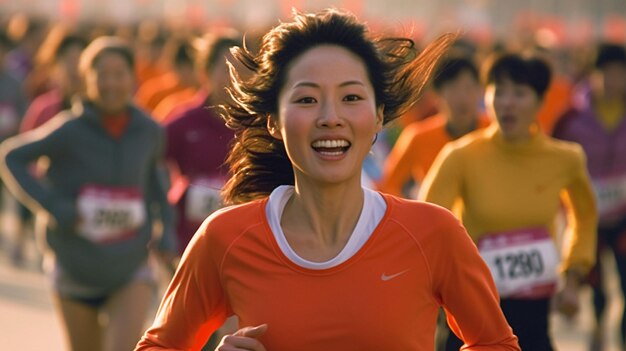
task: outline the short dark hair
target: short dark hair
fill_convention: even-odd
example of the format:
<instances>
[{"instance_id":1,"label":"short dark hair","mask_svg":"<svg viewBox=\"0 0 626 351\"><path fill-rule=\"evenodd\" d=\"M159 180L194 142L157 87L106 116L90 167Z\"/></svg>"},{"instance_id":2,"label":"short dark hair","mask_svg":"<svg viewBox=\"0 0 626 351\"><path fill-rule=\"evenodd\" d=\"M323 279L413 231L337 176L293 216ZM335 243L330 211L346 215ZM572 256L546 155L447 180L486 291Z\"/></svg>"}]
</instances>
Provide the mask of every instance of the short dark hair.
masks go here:
<instances>
[{"instance_id":1,"label":"short dark hair","mask_svg":"<svg viewBox=\"0 0 626 351\"><path fill-rule=\"evenodd\" d=\"M124 40L119 37L113 36L102 36L93 40L84 50L81 55L79 63L79 72L84 76L88 70L94 68L100 58L106 53L115 53L123 57L131 70L134 70L134 56L133 51L129 45Z\"/></svg>"},{"instance_id":2,"label":"short dark hair","mask_svg":"<svg viewBox=\"0 0 626 351\"><path fill-rule=\"evenodd\" d=\"M66 53L68 49L74 46L80 47L84 49L87 46L88 42L84 37L78 35L72 34L74 35L69 35L62 39L55 51L53 52L53 56L56 62Z\"/></svg>"},{"instance_id":3,"label":"short dark hair","mask_svg":"<svg viewBox=\"0 0 626 351\"><path fill-rule=\"evenodd\" d=\"M604 67L610 63L616 63L626 65L626 49L621 45L610 43L602 43L598 45L598 46L594 64L595 68L600 69Z\"/></svg>"},{"instance_id":4,"label":"short dark hair","mask_svg":"<svg viewBox=\"0 0 626 351\"><path fill-rule=\"evenodd\" d=\"M479 80L479 71L477 66L472 59L464 55L454 54L443 57L433 77L432 85L435 90L439 90L448 82L455 80L461 73L466 72L470 73L473 78L478 82Z\"/></svg>"},{"instance_id":5,"label":"short dark hair","mask_svg":"<svg viewBox=\"0 0 626 351\"><path fill-rule=\"evenodd\" d=\"M485 68L483 76L483 84L488 85L494 83L498 83L505 79L509 79L518 84L527 85L533 89L539 98L543 98L549 86L552 74L549 64L544 60L535 56L525 56L515 53L504 53L493 57L485 63Z\"/></svg>"}]
</instances>

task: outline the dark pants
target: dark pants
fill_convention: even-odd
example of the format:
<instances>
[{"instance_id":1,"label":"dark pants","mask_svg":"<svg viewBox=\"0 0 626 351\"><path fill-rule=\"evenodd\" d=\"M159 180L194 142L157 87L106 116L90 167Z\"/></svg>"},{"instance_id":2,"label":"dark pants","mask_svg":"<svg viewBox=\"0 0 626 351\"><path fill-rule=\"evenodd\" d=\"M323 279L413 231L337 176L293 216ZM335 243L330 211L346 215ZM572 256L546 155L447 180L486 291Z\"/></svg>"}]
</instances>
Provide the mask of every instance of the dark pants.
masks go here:
<instances>
[{"instance_id":1,"label":"dark pants","mask_svg":"<svg viewBox=\"0 0 626 351\"><path fill-rule=\"evenodd\" d=\"M549 335L549 329L548 320L550 299L527 300L503 299L500 304L503 312L513 330L514 334L518 337L521 350L526 351L553 351L553 349ZM452 332L450 332L446 344L446 351L458 351L463 344Z\"/></svg>"},{"instance_id":2,"label":"dark pants","mask_svg":"<svg viewBox=\"0 0 626 351\"><path fill-rule=\"evenodd\" d=\"M598 228L598 255L596 263L589 275L588 280L592 288L593 294L593 301L595 313L595 317L597 324L601 320L606 308L607 298L607 293L604 289L604 279L603 268L601 260L601 254L608 249L614 256L616 264L616 269L621 281L621 292L624 297L626 290L626 218L620 222L610 226L602 226ZM626 338L626 309L622 312L621 321L621 338L623 344Z\"/></svg>"}]
</instances>

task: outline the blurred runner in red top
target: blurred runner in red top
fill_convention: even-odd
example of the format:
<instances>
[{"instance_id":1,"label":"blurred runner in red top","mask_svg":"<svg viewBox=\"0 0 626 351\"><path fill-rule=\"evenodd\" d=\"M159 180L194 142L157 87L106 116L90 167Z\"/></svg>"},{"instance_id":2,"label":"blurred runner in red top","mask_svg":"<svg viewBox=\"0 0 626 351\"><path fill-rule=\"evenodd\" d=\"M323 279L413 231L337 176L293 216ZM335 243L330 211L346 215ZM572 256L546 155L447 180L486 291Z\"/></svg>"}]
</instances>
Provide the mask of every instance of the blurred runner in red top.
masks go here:
<instances>
[{"instance_id":1,"label":"blurred runner in red top","mask_svg":"<svg viewBox=\"0 0 626 351\"><path fill-rule=\"evenodd\" d=\"M166 123L168 144L166 154L173 176L173 185L169 194L170 201L176 205L178 217L177 232L181 253L196 230L208 215L221 206L220 191L226 179L227 169L222 166L226 158L229 143L234 133L226 127L215 106L223 103L229 98L224 88L229 84L226 57L229 53L228 48L241 44L235 35L216 35L208 38L205 48L199 57L196 66L203 81L202 91L197 94L196 102Z\"/></svg>"}]
</instances>

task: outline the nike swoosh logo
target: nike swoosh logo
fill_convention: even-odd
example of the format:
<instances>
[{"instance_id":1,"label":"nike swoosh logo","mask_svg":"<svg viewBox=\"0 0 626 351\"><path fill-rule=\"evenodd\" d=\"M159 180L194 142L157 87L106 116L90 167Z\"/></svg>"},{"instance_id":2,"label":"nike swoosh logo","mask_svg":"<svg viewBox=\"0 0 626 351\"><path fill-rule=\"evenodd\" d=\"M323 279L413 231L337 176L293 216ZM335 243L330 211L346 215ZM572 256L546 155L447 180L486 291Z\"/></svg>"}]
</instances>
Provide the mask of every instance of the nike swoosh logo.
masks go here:
<instances>
[{"instance_id":1,"label":"nike swoosh logo","mask_svg":"<svg viewBox=\"0 0 626 351\"><path fill-rule=\"evenodd\" d=\"M406 269L406 270L390 275L386 275L384 272L381 276L381 280L384 281L388 281L393 279L409 271L409 269Z\"/></svg>"}]
</instances>

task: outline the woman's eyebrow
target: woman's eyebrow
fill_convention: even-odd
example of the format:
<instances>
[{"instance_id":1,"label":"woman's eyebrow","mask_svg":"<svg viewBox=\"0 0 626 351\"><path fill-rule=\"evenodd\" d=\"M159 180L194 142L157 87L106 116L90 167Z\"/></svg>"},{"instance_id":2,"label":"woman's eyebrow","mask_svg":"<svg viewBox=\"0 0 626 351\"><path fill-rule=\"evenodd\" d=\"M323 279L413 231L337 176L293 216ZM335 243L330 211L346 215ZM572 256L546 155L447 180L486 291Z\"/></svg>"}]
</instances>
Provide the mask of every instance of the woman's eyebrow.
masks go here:
<instances>
[{"instance_id":1,"label":"woman's eyebrow","mask_svg":"<svg viewBox=\"0 0 626 351\"><path fill-rule=\"evenodd\" d=\"M307 81L297 82L293 87L293 88L302 87L309 87L318 88L321 86L318 84L313 82ZM366 85L362 82L358 80L350 80L352 81L347 81L340 84L341 85L338 86L343 87L351 85L359 85L363 86Z\"/></svg>"}]
</instances>

